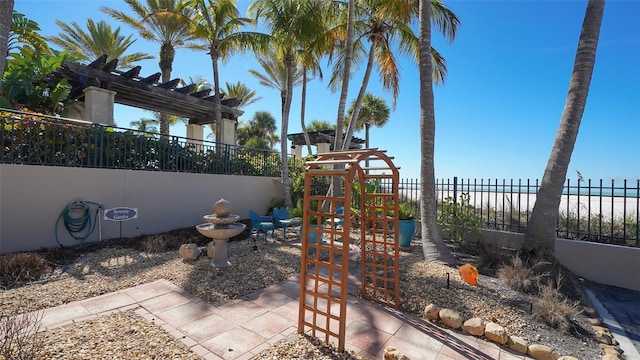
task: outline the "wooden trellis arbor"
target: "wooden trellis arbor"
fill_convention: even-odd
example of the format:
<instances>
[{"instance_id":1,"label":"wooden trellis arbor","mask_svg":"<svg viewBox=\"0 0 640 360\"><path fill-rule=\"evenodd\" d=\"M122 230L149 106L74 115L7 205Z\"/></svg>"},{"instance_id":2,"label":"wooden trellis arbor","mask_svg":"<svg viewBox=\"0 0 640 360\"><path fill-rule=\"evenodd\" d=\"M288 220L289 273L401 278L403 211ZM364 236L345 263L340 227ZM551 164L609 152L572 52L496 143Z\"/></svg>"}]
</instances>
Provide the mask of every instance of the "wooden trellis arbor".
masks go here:
<instances>
[{"instance_id":1,"label":"wooden trellis arbor","mask_svg":"<svg viewBox=\"0 0 640 360\"><path fill-rule=\"evenodd\" d=\"M399 304L398 194L399 171L384 151L375 149L320 153L314 161L307 162L305 171L303 219L302 228L302 251L298 334L310 330L313 336L323 338L326 343L337 340L339 351L344 350L346 313L348 292L350 235L352 227L360 227L361 281L360 294L364 298L397 308ZM342 188L331 196L326 190L332 182ZM367 167L359 166L364 161Z\"/></svg>"}]
</instances>

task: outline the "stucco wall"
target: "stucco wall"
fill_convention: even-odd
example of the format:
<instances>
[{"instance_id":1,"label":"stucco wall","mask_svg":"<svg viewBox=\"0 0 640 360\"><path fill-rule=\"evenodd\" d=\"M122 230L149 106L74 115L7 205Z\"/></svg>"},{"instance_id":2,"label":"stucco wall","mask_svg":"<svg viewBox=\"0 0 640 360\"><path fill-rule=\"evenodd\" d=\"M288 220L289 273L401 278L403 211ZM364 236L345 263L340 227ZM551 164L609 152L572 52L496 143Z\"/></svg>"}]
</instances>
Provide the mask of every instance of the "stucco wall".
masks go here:
<instances>
[{"instance_id":1,"label":"stucco wall","mask_svg":"<svg viewBox=\"0 0 640 360\"><path fill-rule=\"evenodd\" d=\"M597 283L616 286L633 290L640 291L640 249L590 242L556 238L554 252L555 258L564 266L578 276ZM520 248L524 239L525 234L482 229L480 237L472 237L464 240L475 242L479 240L481 243L496 244L502 247L516 249Z\"/></svg>"},{"instance_id":2,"label":"stucco wall","mask_svg":"<svg viewBox=\"0 0 640 360\"><path fill-rule=\"evenodd\" d=\"M564 239L556 239L554 253L560 263L576 274L597 283L616 286L633 290L640 291L640 249L620 246Z\"/></svg>"},{"instance_id":3,"label":"stucco wall","mask_svg":"<svg viewBox=\"0 0 640 360\"><path fill-rule=\"evenodd\" d=\"M0 164L0 253L7 253L57 247L54 228L61 212L68 203L79 200L100 203L106 208L123 207L138 208L138 218L123 222L101 221L101 232L97 225L94 232L86 241L90 242L99 241L100 233L103 239L135 237L144 234L153 234L196 225L203 222L202 216L212 213L212 204L221 198L231 201L232 212L246 220L250 209L265 213L272 197L283 197L279 178L221 175L170 173L142 171L33 166ZM77 243L59 223L58 228L59 240L64 245L72 245Z\"/></svg>"}]
</instances>

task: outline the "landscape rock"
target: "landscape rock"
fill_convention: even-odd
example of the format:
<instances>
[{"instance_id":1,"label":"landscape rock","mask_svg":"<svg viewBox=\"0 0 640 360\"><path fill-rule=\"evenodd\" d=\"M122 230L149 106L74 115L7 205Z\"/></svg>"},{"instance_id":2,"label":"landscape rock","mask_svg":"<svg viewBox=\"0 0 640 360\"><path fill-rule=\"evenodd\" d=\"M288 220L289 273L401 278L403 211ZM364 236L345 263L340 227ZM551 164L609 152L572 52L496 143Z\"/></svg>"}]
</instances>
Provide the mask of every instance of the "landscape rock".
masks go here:
<instances>
[{"instance_id":1,"label":"landscape rock","mask_svg":"<svg viewBox=\"0 0 640 360\"><path fill-rule=\"evenodd\" d=\"M505 329L500 325L494 322L488 322L485 326L484 336L488 339L492 341L502 345L506 343L508 339L508 335Z\"/></svg>"},{"instance_id":2,"label":"landscape rock","mask_svg":"<svg viewBox=\"0 0 640 360\"><path fill-rule=\"evenodd\" d=\"M451 309L443 309L439 311L439 316L442 322L446 325L452 328L457 329L461 327L464 319L460 313Z\"/></svg>"},{"instance_id":3,"label":"landscape rock","mask_svg":"<svg viewBox=\"0 0 640 360\"><path fill-rule=\"evenodd\" d=\"M609 345L600 343L599 345L598 343L598 347L607 353L607 348L608 348L619 353L620 353L624 352L618 347L620 346Z\"/></svg>"},{"instance_id":4,"label":"landscape rock","mask_svg":"<svg viewBox=\"0 0 640 360\"><path fill-rule=\"evenodd\" d=\"M553 349L545 345L531 344L528 348L528 355L537 360L557 360L558 356Z\"/></svg>"},{"instance_id":5,"label":"landscape rock","mask_svg":"<svg viewBox=\"0 0 640 360\"><path fill-rule=\"evenodd\" d=\"M619 360L622 359L618 356L610 354L605 354L602 358L602 360Z\"/></svg>"},{"instance_id":6,"label":"landscape rock","mask_svg":"<svg viewBox=\"0 0 640 360\"><path fill-rule=\"evenodd\" d=\"M431 303L432 304L427 305L424 310L424 316L429 320L438 321L439 319L439 312L440 310L435 304Z\"/></svg>"},{"instance_id":7,"label":"landscape rock","mask_svg":"<svg viewBox=\"0 0 640 360\"><path fill-rule=\"evenodd\" d=\"M602 348L606 354L614 355L619 357L621 355L619 351L615 348L611 346L607 345L604 345Z\"/></svg>"},{"instance_id":8,"label":"landscape rock","mask_svg":"<svg viewBox=\"0 0 640 360\"><path fill-rule=\"evenodd\" d=\"M509 348L510 349L520 353L525 354L527 353L528 347L526 340L520 337L516 336L509 336L509 337L506 344Z\"/></svg>"},{"instance_id":9,"label":"landscape rock","mask_svg":"<svg viewBox=\"0 0 640 360\"><path fill-rule=\"evenodd\" d=\"M411 359L404 354L398 351L395 347L391 346L387 346L384 350L383 360L409 360Z\"/></svg>"},{"instance_id":10,"label":"landscape rock","mask_svg":"<svg viewBox=\"0 0 640 360\"><path fill-rule=\"evenodd\" d=\"M481 318L475 317L476 318L471 318L465 321L462 326L463 331L471 335L478 336L482 336L484 333L485 328L485 324L483 320Z\"/></svg>"},{"instance_id":11,"label":"landscape rock","mask_svg":"<svg viewBox=\"0 0 640 360\"><path fill-rule=\"evenodd\" d=\"M613 338L611 334L607 331L595 331L595 340L601 343L609 345L613 344L612 339L613 341Z\"/></svg>"},{"instance_id":12,"label":"landscape rock","mask_svg":"<svg viewBox=\"0 0 640 360\"><path fill-rule=\"evenodd\" d=\"M189 244L184 244L180 246L179 251L179 253L183 260L196 260L199 254L199 250L197 244L193 243L187 243Z\"/></svg>"},{"instance_id":13,"label":"landscape rock","mask_svg":"<svg viewBox=\"0 0 640 360\"><path fill-rule=\"evenodd\" d=\"M600 325L602 324L601 320L597 318L589 318L588 320L590 324L595 326Z\"/></svg>"},{"instance_id":14,"label":"landscape rock","mask_svg":"<svg viewBox=\"0 0 640 360\"><path fill-rule=\"evenodd\" d=\"M558 360L580 360L572 356L562 356L557 359Z\"/></svg>"},{"instance_id":15,"label":"landscape rock","mask_svg":"<svg viewBox=\"0 0 640 360\"><path fill-rule=\"evenodd\" d=\"M386 348L385 346L383 358L385 360L397 360L398 356L400 353L395 347L391 346L387 346Z\"/></svg>"},{"instance_id":16,"label":"landscape rock","mask_svg":"<svg viewBox=\"0 0 640 360\"><path fill-rule=\"evenodd\" d=\"M593 325L592 327L595 333L597 331L610 332L608 328L598 325Z\"/></svg>"}]
</instances>

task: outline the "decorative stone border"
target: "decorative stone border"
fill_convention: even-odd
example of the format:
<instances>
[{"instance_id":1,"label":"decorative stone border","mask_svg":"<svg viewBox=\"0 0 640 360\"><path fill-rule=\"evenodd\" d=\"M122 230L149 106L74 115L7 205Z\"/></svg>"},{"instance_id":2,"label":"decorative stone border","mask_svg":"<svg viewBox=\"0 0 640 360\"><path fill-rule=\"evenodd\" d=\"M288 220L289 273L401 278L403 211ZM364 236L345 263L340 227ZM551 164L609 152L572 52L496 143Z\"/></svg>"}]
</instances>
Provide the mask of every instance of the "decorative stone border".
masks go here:
<instances>
[{"instance_id":1,"label":"decorative stone border","mask_svg":"<svg viewBox=\"0 0 640 360\"><path fill-rule=\"evenodd\" d=\"M521 337L509 335L504 327L494 322L486 322L480 318L476 317L465 320L459 312L448 308L441 309L432 303L425 307L423 314L426 319L435 322L440 322L453 329L459 329L468 334L479 337L483 336L488 340L498 344L503 345L514 351L531 357L537 360L579 360L569 355L560 356L549 346L537 344L529 344ZM605 352L601 360L623 360L621 352L609 329L603 326L600 320L592 316L589 321L592 325L596 340L600 343L600 348ZM384 351L384 360L411 360L394 347L387 347ZM586 312L590 315L596 314L593 309L587 308Z\"/></svg>"}]
</instances>

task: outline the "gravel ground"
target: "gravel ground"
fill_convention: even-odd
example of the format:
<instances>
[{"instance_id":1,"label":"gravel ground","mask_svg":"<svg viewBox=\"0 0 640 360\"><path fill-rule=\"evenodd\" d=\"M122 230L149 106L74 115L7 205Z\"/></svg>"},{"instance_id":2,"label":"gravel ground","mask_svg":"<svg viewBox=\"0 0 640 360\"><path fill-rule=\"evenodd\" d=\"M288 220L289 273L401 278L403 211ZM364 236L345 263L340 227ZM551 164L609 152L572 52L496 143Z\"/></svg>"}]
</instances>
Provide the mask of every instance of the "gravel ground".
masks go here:
<instances>
[{"instance_id":1,"label":"gravel ground","mask_svg":"<svg viewBox=\"0 0 640 360\"><path fill-rule=\"evenodd\" d=\"M63 256L67 261L56 266L38 282L16 285L1 292L1 311L5 314L20 314L91 297L160 279L166 279L214 305L220 305L250 292L282 281L299 272L300 262L300 247L290 240L266 244L258 242L258 251L252 251L252 244L245 240L229 242L229 257L232 267L224 270L212 269L205 258L192 262L184 262L178 257L177 248L182 243L195 242L204 247L207 240L192 229L183 229L166 234L105 244L95 247L48 255ZM401 310L421 316L425 306L430 303L460 311L466 317L476 316L497 322L505 327L510 334L518 335L530 342L548 345L562 355L570 355L583 360L600 359L601 352L591 334L586 313L578 315L574 320L572 333L564 334L530 318L529 305L533 298L508 290L498 278L482 275L480 281L482 288L472 287L463 282L454 268L422 261L422 250L419 243L414 240L412 253L401 253L401 284L412 284L401 288ZM118 313L40 333L43 343L41 359L127 359L131 358L180 359L198 359L180 341L173 339L161 328L129 311ZM362 359L349 352L337 354L334 348L302 335L292 335L258 355L255 359ZM351 259L352 269L359 269L357 253ZM170 250L154 253L144 252L150 248Z\"/></svg>"}]
</instances>

